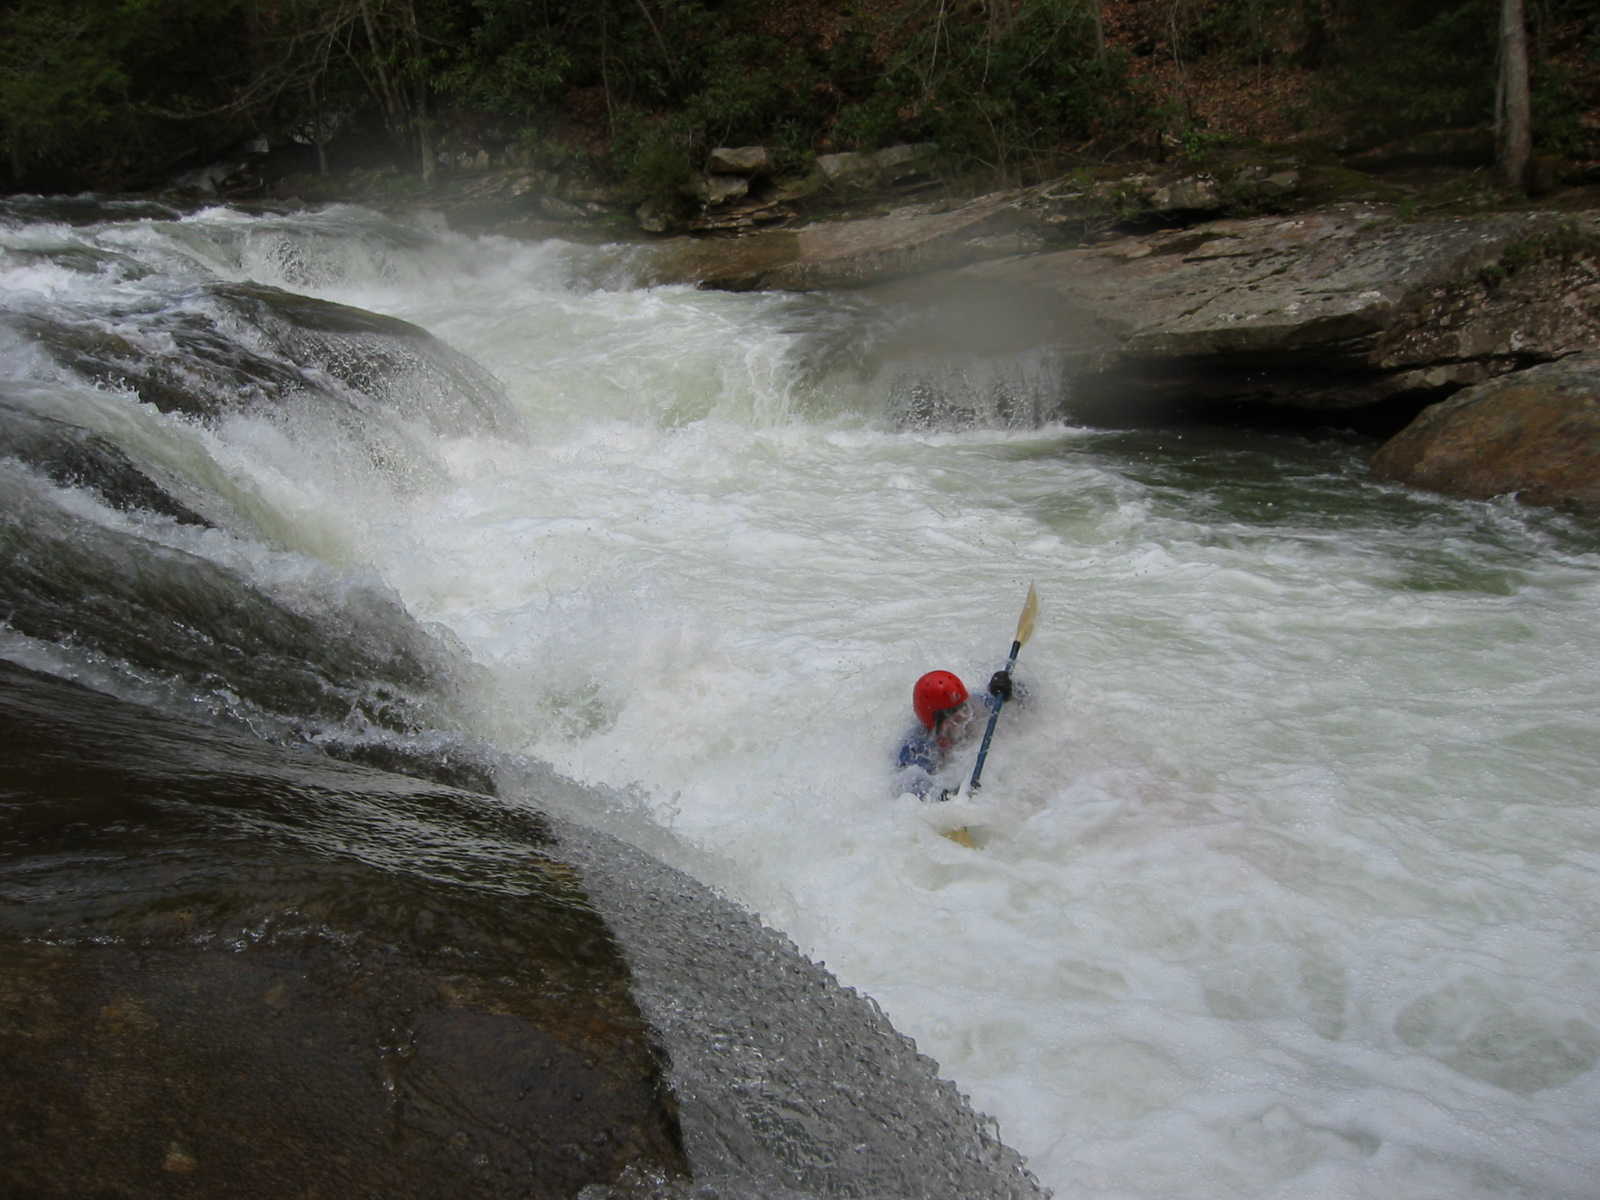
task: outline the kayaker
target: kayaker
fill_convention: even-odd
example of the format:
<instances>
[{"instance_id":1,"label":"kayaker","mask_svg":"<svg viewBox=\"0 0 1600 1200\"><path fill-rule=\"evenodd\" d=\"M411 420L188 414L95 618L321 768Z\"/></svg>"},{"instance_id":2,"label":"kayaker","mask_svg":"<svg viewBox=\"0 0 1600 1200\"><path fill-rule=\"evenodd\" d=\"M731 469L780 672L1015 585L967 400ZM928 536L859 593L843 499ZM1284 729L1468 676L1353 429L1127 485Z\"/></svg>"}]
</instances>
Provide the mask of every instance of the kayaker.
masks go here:
<instances>
[{"instance_id":1,"label":"kayaker","mask_svg":"<svg viewBox=\"0 0 1600 1200\"><path fill-rule=\"evenodd\" d=\"M991 676L986 691L974 700L957 674L944 670L933 670L921 676L913 686L912 701L918 724L908 732L898 749L896 783L899 792L911 792L924 799L945 799L956 787L951 781L938 778L948 764L951 751L974 737L983 726L989 714L1016 695L1020 697L1022 689L1015 688L1009 670L999 670Z\"/></svg>"}]
</instances>

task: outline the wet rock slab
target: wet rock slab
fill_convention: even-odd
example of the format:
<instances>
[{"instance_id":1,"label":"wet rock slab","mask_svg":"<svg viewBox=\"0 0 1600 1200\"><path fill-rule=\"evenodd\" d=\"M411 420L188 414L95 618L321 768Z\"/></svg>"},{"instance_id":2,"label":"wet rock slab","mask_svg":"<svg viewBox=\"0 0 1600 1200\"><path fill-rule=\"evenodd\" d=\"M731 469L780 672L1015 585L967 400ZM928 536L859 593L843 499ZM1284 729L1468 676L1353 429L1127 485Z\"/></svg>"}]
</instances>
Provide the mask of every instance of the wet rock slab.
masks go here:
<instances>
[{"instance_id":1,"label":"wet rock slab","mask_svg":"<svg viewBox=\"0 0 1600 1200\"><path fill-rule=\"evenodd\" d=\"M605 925L585 902L570 871L548 856L538 820L504 814L485 873L482 826L459 793L334 763L299 762L248 742L192 736L103 697L0 664L0 735L9 747L0 774L0 1045L1 1194L14 1197L569 1196L628 1174L668 1177L686 1173L674 1102L663 1082L661 1054L631 997L629 972Z\"/></svg>"}]
</instances>

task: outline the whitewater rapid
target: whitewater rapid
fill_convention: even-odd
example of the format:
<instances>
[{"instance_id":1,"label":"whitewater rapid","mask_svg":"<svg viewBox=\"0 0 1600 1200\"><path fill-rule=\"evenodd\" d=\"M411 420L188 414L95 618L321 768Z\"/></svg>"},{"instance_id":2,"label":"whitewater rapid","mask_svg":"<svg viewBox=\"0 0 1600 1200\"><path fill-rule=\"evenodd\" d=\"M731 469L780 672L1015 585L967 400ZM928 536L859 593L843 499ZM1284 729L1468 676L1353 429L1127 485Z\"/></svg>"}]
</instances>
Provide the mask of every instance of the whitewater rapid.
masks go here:
<instances>
[{"instance_id":1,"label":"whitewater rapid","mask_svg":"<svg viewBox=\"0 0 1600 1200\"><path fill-rule=\"evenodd\" d=\"M8 283L52 304L75 304L75 289L121 289L128 304L175 305L198 280L265 284L415 322L499 380L503 414L477 426L402 413L379 455L319 419L242 411L200 429L122 402L106 419L164 446L188 477L218 477L261 532L259 541L163 532L282 591L299 573L378 586L434 632L455 663L450 720L498 754L505 795L521 788L686 870L756 913L885 1009L1062 1198L1591 1197L1600 1178L1600 810L1599 529L1561 514L1411 495L1366 479L1360 441L1192 430L1090 430L1063 418L1040 426L905 427L888 401L914 364L874 356L882 314L851 298L724 294L634 284L637 249L476 237L338 208L292 215L210 210L184 217L9 230L9 244L53 257L77 243L113 257L92 272L11 256ZM943 666L976 683L1003 661L1030 581L1043 608L1017 669L1031 696L1003 713L978 797L937 806L892 794L888 779L916 675ZM979 368L927 346L945 380ZM975 850L939 836L958 824L974 830Z\"/></svg>"}]
</instances>

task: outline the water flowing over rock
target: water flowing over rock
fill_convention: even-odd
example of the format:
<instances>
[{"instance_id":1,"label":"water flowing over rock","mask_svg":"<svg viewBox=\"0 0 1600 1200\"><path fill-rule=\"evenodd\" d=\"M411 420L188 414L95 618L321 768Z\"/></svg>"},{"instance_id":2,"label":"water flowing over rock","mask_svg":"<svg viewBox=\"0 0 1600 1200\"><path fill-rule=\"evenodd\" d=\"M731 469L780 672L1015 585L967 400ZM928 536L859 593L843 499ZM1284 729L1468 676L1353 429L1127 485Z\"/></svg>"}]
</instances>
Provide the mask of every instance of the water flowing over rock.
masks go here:
<instances>
[{"instance_id":1,"label":"water flowing over rock","mask_svg":"<svg viewBox=\"0 0 1600 1200\"><path fill-rule=\"evenodd\" d=\"M1511 493L1528 503L1572 506L1600 512L1600 352L1578 355L1484 383L1425 410L1410 426L1383 446L1371 464L1376 476L1452 495L1481 499Z\"/></svg>"},{"instance_id":2,"label":"water flowing over rock","mask_svg":"<svg viewBox=\"0 0 1600 1200\"><path fill-rule=\"evenodd\" d=\"M22 328L0 332L1 403L29 416L0 449L0 658L54 679L56 702L14 675L0 678L0 999L2 1195L228 1195L228 1136L295 1138L261 1175L277 1194L325 1193L423 1195L454 1164L444 1195L536 1190L523 1134L546 1087L593 1071L638 1118L589 1149L579 1200L983 1200L1040 1193L956 1089L968 1090L1059 1195L1286 1196L1305 1191L1588 1198L1600 1161L1587 1113L1600 1085L1592 997L1593 744L1600 719L1590 637L1600 591L1595 525L1563 514L1417 496L1366 479L1367 440L1181 426L1099 429L1061 418L1069 354L1053 310L1017 288L742 296L635 286L643 250L473 237L351 209L283 216L211 208L185 217L7 229L3 307L194 371L193 409L168 409ZM1007 715L985 798L935 807L884 794L908 665L934 654L976 671L1005 644L1024 574L1039 575L1047 616L1025 659L1043 707ZM217 295L244 276L413 321L503 379L510 420L464 426L403 381L414 334L321 328L362 317ZM463 745L497 791L397 778L318 755L331 739L433 759ZM543 1074L544 1038L616 1038L570 1073ZM281 368L283 390L231 383L229 343ZM1488 296L1556 263L1505 253L1479 280ZM329 1107L365 1154L372 1187L321 1136ZM888 401L900 381L935 433L897 429ZM558 931L574 932L578 962L543 964ZM938 836L956 818L977 830L975 851ZM592 1007L563 1001L587 978L601 989ZM970 433L948 423L950 396L974 414ZM647 1105L652 1078L677 1115ZM162 493L208 522L176 520Z\"/></svg>"},{"instance_id":3,"label":"water flowing over rock","mask_svg":"<svg viewBox=\"0 0 1600 1200\"><path fill-rule=\"evenodd\" d=\"M498 428L507 421L499 385L484 370L421 329L395 318L262 285L220 283L199 289L165 311L148 313L140 336L130 338L91 314L7 314L6 324L39 343L59 365L99 384L128 388L159 409L207 419L253 406L275 407L310 396L328 408L350 408L356 414L388 405L436 429ZM242 322L257 332L248 342L232 335ZM395 453L375 446L374 455Z\"/></svg>"},{"instance_id":4,"label":"water flowing over rock","mask_svg":"<svg viewBox=\"0 0 1600 1200\"><path fill-rule=\"evenodd\" d=\"M222 734L0 661L0 794L0 1045L9 1084L0 1091L0 1126L8 1130L0 1193L32 1197L223 1195L243 1198L319 1194L527 1198L726 1197L730 1200L856 1195L913 1200L1036 1200L1044 1194L1012 1152L869 1002L841 988L786 940L687 879L601 836L545 818L530 808Z\"/></svg>"},{"instance_id":5,"label":"water flowing over rock","mask_svg":"<svg viewBox=\"0 0 1600 1200\"><path fill-rule=\"evenodd\" d=\"M158 691L191 711L281 742L317 744L331 751L483 787L483 771L450 755L417 755L407 750L405 739L438 726L442 698L453 691L449 649L405 611L390 591L311 572L273 594L250 583L237 566L219 564L131 529L106 528L73 509L69 498L16 470L0 470L0 549L7 567L0 575L0 606L9 635L71 645L88 662L115 663L147 693Z\"/></svg>"},{"instance_id":6,"label":"water flowing over rock","mask_svg":"<svg viewBox=\"0 0 1600 1200\"><path fill-rule=\"evenodd\" d=\"M124 510L145 510L161 514L182 523L209 525L205 519L169 493L164 486L109 439L64 421L40 415L23 407L0 402L0 454L30 465L60 486L88 488L113 507ZM9 389L0 386L0 397Z\"/></svg>"}]
</instances>

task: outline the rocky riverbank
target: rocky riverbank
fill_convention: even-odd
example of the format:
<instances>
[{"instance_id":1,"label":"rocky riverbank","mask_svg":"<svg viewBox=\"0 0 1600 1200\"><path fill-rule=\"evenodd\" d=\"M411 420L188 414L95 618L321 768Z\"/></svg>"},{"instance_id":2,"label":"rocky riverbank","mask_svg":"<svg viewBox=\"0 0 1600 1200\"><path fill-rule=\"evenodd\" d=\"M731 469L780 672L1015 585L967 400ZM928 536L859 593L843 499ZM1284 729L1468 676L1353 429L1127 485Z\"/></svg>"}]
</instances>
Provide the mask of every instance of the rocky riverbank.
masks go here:
<instances>
[{"instance_id":1,"label":"rocky riverbank","mask_svg":"<svg viewBox=\"0 0 1600 1200\"><path fill-rule=\"evenodd\" d=\"M1030 188L963 195L935 176L922 147L889 154L835 156L803 179L775 179L758 147L720 152L675 220L629 208L615 195L535 170L463 172L429 195L388 195L367 181L364 200L434 206L454 225L515 235L647 238L650 281L737 290L845 290L885 311L916 347L980 355L1045 349L1067 363L1071 417L1109 422L1171 418L1344 426L1388 437L1432 405L1471 388L1582 352L1600 351L1600 190L1587 178L1546 179L1536 202L1497 192L1481 170L1372 171L1264 151L1200 165L1187 161L1080 172ZM1580 440L1567 446L1559 486L1528 476L1537 455L1475 473L1498 487L1541 502L1589 507L1589 488L1569 481L1600 478L1600 452ZM1562 429L1600 420L1599 399L1575 406L1564 384ZM1451 491L1445 476L1412 477L1390 457L1390 478Z\"/></svg>"},{"instance_id":2,"label":"rocky riverbank","mask_svg":"<svg viewBox=\"0 0 1600 1200\"><path fill-rule=\"evenodd\" d=\"M1495 207L1422 216L1405 201L1346 201L1240 216L1228 210L1290 206L1301 186L1297 168L1254 166L1227 178L1135 175L1112 185L1061 181L1046 187L985 195L956 205L934 203L718 241L679 239L660 248L659 279L734 289L848 289L898 309L897 324L927 326L916 344L981 355L1044 347L1066 361L1073 415L1112 422L1157 416L1340 425L1388 436L1420 413L1466 389L1517 376L1520 424L1565 431L1545 451L1559 454L1560 470L1544 470L1547 456L1503 435L1480 439L1454 427L1455 454L1484 459L1464 487L1461 472L1411 472L1397 454L1384 458L1387 478L1471 497L1512 492L1534 502L1591 507L1600 481L1600 390L1582 391L1590 372L1565 373L1551 397L1561 420L1541 415L1546 374L1529 369L1600 349L1600 204L1579 193L1557 207Z\"/></svg>"}]
</instances>

